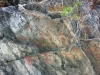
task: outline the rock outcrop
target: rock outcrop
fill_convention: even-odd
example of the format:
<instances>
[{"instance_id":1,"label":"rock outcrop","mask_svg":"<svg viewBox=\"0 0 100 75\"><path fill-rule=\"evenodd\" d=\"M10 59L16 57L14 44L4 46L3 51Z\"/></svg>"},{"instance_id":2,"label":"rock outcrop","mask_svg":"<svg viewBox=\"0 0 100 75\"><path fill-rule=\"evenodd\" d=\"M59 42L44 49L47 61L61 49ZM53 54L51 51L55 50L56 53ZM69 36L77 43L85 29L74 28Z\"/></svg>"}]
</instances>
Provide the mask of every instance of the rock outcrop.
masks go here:
<instances>
[{"instance_id":1,"label":"rock outcrop","mask_svg":"<svg viewBox=\"0 0 100 75\"><path fill-rule=\"evenodd\" d=\"M26 4L24 4L28 2L24 2L20 0L21 5L20 3L17 10L16 7L12 6L0 8L0 75L100 75L100 71L99 73L100 67L100 53L99 49L100 45L99 46L100 39L99 41L100 34L99 17L100 9L99 7L93 10L91 10L90 3L86 0L84 0L83 5L79 7L80 13L80 19L78 20L74 19L71 17L61 16L60 12L55 12L60 10L58 8L56 11L56 7L55 7L51 9L50 2L50 1L44 1L43 3L37 0L39 2L35 2L38 4L32 3ZM59 3L63 2L63 0L57 0L53 5L58 2L58 6L62 9L66 7L60 7ZM73 2L73 0L69 0L68 4L69 3ZM36 5L36 10L34 9L35 7ZM63 4L66 6L66 3ZM52 4L52 0L51 1Z\"/></svg>"}]
</instances>

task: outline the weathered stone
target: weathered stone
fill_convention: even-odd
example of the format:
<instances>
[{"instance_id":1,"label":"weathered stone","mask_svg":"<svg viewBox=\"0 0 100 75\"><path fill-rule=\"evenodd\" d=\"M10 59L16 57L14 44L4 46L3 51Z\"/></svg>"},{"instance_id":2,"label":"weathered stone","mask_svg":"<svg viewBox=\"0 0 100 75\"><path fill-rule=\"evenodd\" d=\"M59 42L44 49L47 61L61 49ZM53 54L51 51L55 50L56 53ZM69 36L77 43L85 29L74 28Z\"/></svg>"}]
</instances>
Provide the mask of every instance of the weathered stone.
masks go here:
<instances>
[{"instance_id":1,"label":"weathered stone","mask_svg":"<svg viewBox=\"0 0 100 75\"><path fill-rule=\"evenodd\" d=\"M100 37L99 30L99 11L95 10L91 10L89 4L86 0L84 0L83 4L80 8L81 17L79 21L73 19L68 17L56 16L60 12L54 12L47 9L46 8L46 13L39 10L31 9L34 5L33 6L29 4L23 5L19 5L19 7L17 11L15 7L9 6L11 7L0 8L0 37L3 39L0 39L0 75L5 75L3 74L10 75L96 75L94 74L99 75L100 64L99 57L100 59L99 44L99 35ZM50 3L49 1L41 5L41 1L40 3L40 7L42 6L44 12L45 4L49 7ZM57 2L54 1L53 5L57 3L58 5L64 0L57 0ZM72 3L74 1L72 0L68 0L68 3ZM26 3L27 1L31 2L29 0L25 1L23 1L22 4ZM46 3L49 3L48 6ZM67 5L66 3L65 1L65 5ZM98 10L100 10L99 7ZM29 7L27 6L30 5Z\"/></svg>"}]
</instances>

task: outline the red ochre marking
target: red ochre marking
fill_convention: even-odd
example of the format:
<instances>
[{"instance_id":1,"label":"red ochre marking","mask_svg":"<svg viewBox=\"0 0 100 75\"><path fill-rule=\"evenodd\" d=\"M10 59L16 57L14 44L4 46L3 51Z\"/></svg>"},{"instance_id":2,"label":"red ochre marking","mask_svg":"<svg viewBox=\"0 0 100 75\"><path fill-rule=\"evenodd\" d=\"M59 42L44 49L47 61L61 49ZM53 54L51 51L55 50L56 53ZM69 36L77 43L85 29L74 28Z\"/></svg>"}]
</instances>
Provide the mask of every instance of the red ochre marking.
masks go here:
<instances>
[{"instance_id":1,"label":"red ochre marking","mask_svg":"<svg viewBox=\"0 0 100 75\"><path fill-rule=\"evenodd\" d=\"M49 37L49 41L50 39L52 42L52 37L51 33L48 32L47 35Z\"/></svg>"},{"instance_id":2,"label":"red ochre marking","mask_svg":"<svg viewBox=\"0 0 100 75\"><path fill-rule=\"evenodd\" d=\"M84 28L86 32L86 34L90 34L91 33L89 28L88 27L84 27Z\"/></svg>"},{"instance_id":3,"label":"red ochre marking","mask_svg":"<svg viewBox=\"0 0 100 75\"><path fill-rule=\"evenodd\" d=\"M33 64L32 60L30 56L26 55L25 58L25 63L27 63L30 67L34 66L31 64Z\"/></svg>"},{"instance_id":4,"label":"red ochre marking","mask_svg":"<svg viewBox=\"0 0 100 75\"><path fill-rule=\"evenodd\" d=\"M64 37L60 37L60 41L63 42L65 41L65 38Z\"/></svg>"},{"instance_id":5,"label":"red ochre marking","mask_svg":"<svg viewBox=\"0 0 100 75\"><path fill-rule=\"evenodd\" d=\"M73 46L74 51L79 51L77 50L81 49L75 46Z\"/></svg>"},{"instance_id":6,"label":"red ochre marking","mask_svg":"<svg viewBox=\"0 0 100 75\"><path fill-rule=\"evenodd\" d=\"M93 55L95 56L94 57L97 59L99 59L99 54L97 53Z\"/></svg>"},{"instance_id":7,"label":"red ochre marking","mask_svg":"<svg viewBox=\"0 0 100 75\"><path fill-rule=\"evenodd\" d=\"M42 39L43 40L45 40L44 36L41 32L39 35Z\"/></svg>"},{"instance_id":8,"label":"red ochre marking","mask_svg":"<svg viewBox=\"0 0 100 75\"><path fill-rule=\"evenodd\" d=\"M44 63L45 62L48 64L52 64L52 60L48 57L45 57L44 59Z\"/></svg>"},{"instance_id":9,"label":"red ochre marking","mask_svg":"<svg viewBox=\"0 0 100 75\"><path fill-rule=\"evenodd\" d=\"M59 32L58 36L62 36L64 34L60 33Z\"/></svg>"},{"instance_id":10,"label":"red ochre marking","mask_svg":"<svg viewBox=\"0 0 100 75\"><path fill-rule=\"evenodd\" d=\"M37 63L39 61L37 56L34 56L33 61Z\"/></svg>"},{"instance_id":11,"label":"red ochre marking","mask_svg":"<svg viewBox=\"0 0 100 75\"><path fill-rule=\"evenodd\" d=\"M91 52L92 52L91 48L89 47L88 46L88 51Z\"/></svg>"},{"instance_id":12,"label":"red ochre marking","mask_svg":"<svg viewBox=\"0 0 100 75\"><path fill-rule=\"evenodd\" d=\"M60 40L58 41L63 42L65 41L65 39L63 36L63 33L62 32L58 34Z\"/></svg>"},{"instance_id":13,"label":"red ochre marking","mask_svg":"<svg viewBox=\"0 0 100 75\"><path fill-rule=\"evenodd\" d=\"M94 50L96 53L100 53L99 52L98 48L96 44L94 44Z\"/></svg>"}]
</instances>

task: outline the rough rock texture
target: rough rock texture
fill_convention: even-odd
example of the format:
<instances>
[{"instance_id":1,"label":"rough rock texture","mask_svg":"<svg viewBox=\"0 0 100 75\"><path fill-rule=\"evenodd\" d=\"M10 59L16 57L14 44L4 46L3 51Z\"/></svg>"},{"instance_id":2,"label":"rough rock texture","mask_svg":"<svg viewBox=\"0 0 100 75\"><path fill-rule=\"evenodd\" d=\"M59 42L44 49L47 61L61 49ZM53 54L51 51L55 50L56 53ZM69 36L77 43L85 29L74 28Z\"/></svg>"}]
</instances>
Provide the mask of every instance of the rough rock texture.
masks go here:
<instances>
[{"instance_id":1,"label":"rough rock texture","mask_svg":"<svg viewBox=\"0 0 100 75\"><path fill-rule=\"evenodd\" d=\"M45 2L43 5L39 2L41 10L37 10L31 9L33 5L32 4L26 5L23 2L21 3L25 5L19 5L18 10L15 7L11 6L3 8L0 8L0 75L100 75L100 50L99 52L100 44L99 45L100 40L99 39L100 35L99 30L100 32L99 19L100 9L99 7L94 10L91 10L90 5L90 3L86 0L85 0L80 8L80 20L76 20L71 17L64 17L58 18L59 15L56 15L56 10L55 12L56 6L51 12L51 8L49 11L49 5L45 10ZM58 4L62 2L58 2L64 0L57 0ZM68 3L74 1L72 0L67 0L69 1ZM54 19L49 15L53 15ZM43 12L41 11L46 11L47 12ZM48 3L47 1L46 4ZM58 8L57 11L59 10Z\"/></svg>"}]
</instances>

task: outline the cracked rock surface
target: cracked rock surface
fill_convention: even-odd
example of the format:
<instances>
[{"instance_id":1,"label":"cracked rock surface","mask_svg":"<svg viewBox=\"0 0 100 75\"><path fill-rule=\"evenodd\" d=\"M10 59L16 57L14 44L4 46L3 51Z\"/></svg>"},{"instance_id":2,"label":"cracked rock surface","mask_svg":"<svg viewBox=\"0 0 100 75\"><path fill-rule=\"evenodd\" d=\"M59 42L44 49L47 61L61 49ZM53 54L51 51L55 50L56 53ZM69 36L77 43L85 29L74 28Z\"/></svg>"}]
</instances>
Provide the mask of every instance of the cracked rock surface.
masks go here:
<instances>
[{"instance_id":1,"label":"cracked rock surface","mask_svg":"<svg viewBox=\"0 0 100 75\"><path fill-rule=\"evenodd\" d=\"M15 6L4 7L0 8L0 75L100 75L100 44L99 45L100 39L99 40L100 35L100 31L99 20L100 9L99 7L94 10L91 10L90 5L90 3L86 0L84 0L83 4L80 7L81 19L78 21L70 17L65 17L58 14L60 12L52 12L56 10L49 10L49 4L46 9L45 8L45 7L48 2L48 1L42 4L39 2L41 10L36 9L38 10L30 9L34 6L34 2L32 5L29 1L29 4L25 4L25 2L22 2L22 3L18 5L18 9L17 10ZM58 4L64 0L57 0ZM70 4L74 0L68 0ZM51 16L49 15L53 15L53 19Z\"/></svg>"}]
</instances>

